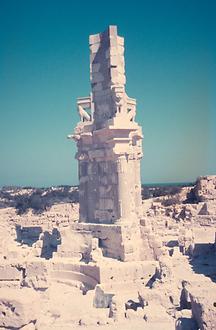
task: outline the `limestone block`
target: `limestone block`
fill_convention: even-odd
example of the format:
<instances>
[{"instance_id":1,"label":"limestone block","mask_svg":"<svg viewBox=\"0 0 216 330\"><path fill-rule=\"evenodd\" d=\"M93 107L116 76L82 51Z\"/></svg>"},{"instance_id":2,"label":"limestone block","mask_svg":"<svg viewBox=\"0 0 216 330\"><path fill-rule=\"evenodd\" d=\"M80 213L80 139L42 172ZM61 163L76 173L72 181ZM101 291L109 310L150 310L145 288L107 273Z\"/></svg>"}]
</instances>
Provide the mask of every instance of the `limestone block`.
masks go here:
<instances>
[{"instance_id":1,"label":"limestone block","mask_svg":"<svg viewBox=\"0 0 216 330\"><path fill-rule=\"evenodd\" d=\"M118 83L123 85L126 84L126 78L124 74L119 74L118 77ZM124 71L121 72L124 73Z\"/></svg>"},{"instance_id":2,"label":"limestone block","mask_svg":"<svg viewBox=\"0 0 216 330\"><path fill-rule=\"evenodd\" d=\"M86 231L80 231L74 230L70 228L68 228L61 232L62 238L62 243L58 248L58 254L59 252L62 256L64 255L70 257L75 256L73 257L78 257L80 261L80 256L81 256L87 260L89 260L92 248L92 236L90 232Z\"/></svg>"},{"instance_id":3,"label":"limestone block","mask_svg":"<svg viewBox=\"0 0 216 330\"><path fill-rule=\"evenodd\" d=\"M42 261L30 261L26 262L26 275L30 277L35 276L39 274L45 274L47 273L47 269L48 265L46 262Z\"/></svg>"},{"instance_id":4,"label":"limestone block","mask_svg":"<svg viewBox=\"0 0 216 330\"><path fill-rule=\"evenodd\" d=\"M173 272L172 259L166 256L162 256L159 261L159 268L160 278L162 282L168 282L172 280L173 278Z\"/></svg>"},{"instance_id":5,"label":"limestone block","mask_svg":"<svg viewBox=\"0 0 216 330\"><path fill-rule=\"evenodd\" d=\"M120 46L124 46L124 38L119 36L117 36L117 41Z\"/></svg>"},{"instance_id":6,"label":"limestone block","mask_svg":"<svg viewBox=\"0 0 216 330\"><path fill-rule=\"evenodd\" d=\"M117 67L114 67L110 69L111 79L112 82L112 79L117 78L119 76L118 69Z\"/></svg>"},{"instance_id":7,"label":"limestone block","mask_svg":"<svg viewBox=\"0 0 216 330\"><path fill-rule=\"evenodd\" d=\"M92 45L97 43L101 43L99 42L101 41L100 34L96 34L94 35L90 35L89 38L89 44Z\"/></svg>"},{"instance_id":8,"label":"limestone block","mask_svg":"<svg viewBox=\"0 0 216 330\"><path fill-rule=\"evenodd\" d=\"M113 25L110 25L108 29L109 29L109 36L110 38L115 37L117 38L117 26Z\"/></svg>"},{"instance_id":9,"label":"limestone block","mask_svg":"<svg viewBox=\"0 0 216 330\"><path fill-rule=\"evenodd\" d=\"M112 283L116 282L120 282L119 278L120 280L121 278L121 282L129 283L136 282L142 282L147 283L149 279L150 278L155 274L156 268L156 264L153 262L144 261L142 262L131 262L125 263L119 262L116 264L112 266L104 266L106 265L101 266L101 283L107 283L112 282Z\"/></svg>"},{"instance_id":10,"label":"limestone block","mask_svg":"<svg viewBox=\"0 0 216 330\"><path fill-rule=\"evenodd\" d=\"M96 83L92 83L91 86L92 84L92 90L93 92L98 91L102 91L103 89L102 83L100 82Z\"/></svg>"},{"instance_id":11,"label":"limestone block","mask_svg":"<svg viewBox=\"0 0 216 330\"><path fill-rule=\"evenodd\" d=\"M100 180L101 184L106 185L109 183L108 180L107 176L104 176L100 177Z\"/></svg>"},{"instance_id":12,"label":"limestone block","mask_svg":"<svg viewBox=\"0 0 216 330\"><path fill-rule=\"evenodd\" d=\"M111 36L110 41L110 47L115 47L113 48L117 47L118 44L117 39L116 37L112 38Z\"/></svg>"},{"instance_id":13,"label":"limestone block","mask_svg":"<svg viewBox=\"0 0 216 330\"><path fill-rule=\"evenodd\" d=\"M99 105L98 106L98 111L100 111L100 113L105 113L109 112L109 105L107 104L101 104Z\"/></svg>"},{"instance_id":14,"label":"limestone block","mask_svg":"<svg viewBox=\"0 0 216 330\"><path fill-rule=\"evenodd\" d=\"M109 211L103 210L98 210L96 209L94 213L95 217L95 219L98 219L98 222L105 223L112 223L112 217L113 213Z\"/></svg>"},{"instance_id":15,"label":"limestone block","mask_svg":"<svg viewBox=\"0 0 216 330\"><path fill-rule=\"evenodd\" d=\"M109 56L117 56L119 54L118 51L118 47L116 46L117 47L113 47L107 50L106 53L106 57L107 59L111 57Z\"/></svg>"},{"instance_id":16,"label":"limestone block","mask_svg":"<svg viewBox=\"0 0 216 330\"><path fill-rule=\"evenodd\" d=\"M124 47L119 45L118 48L118 54L120 55L124 55Z\"/></svg>"},{"instance_id":17,"label":"limestone block","mask_svg":"<svg viewBox=\"0 0 216 330\"><path fill-rule=\"evenodd\" d=\"M210 200L215 200L216 198L216 176L212 175L213 176L205 176L199 177L194 188L194 193L197 200L202 202Z\"/></svg>"},{"instance_id":18,"label":"limestone block","mask_svg":"<svg viewBox=\"0 0 216 330\"><path fill-rule=\"evenodd\" d=\"M89 157L93 159L94 158L104 158L105 154L104 150L102 149L97 149L93 150L90 150L89 153Z\"/></svg>"},{"instance_id":19,"label":"limestone block","mask_svg":"<svg viewBox=\"0 0 216 330\"><path fill-rule=\"evenodd\" d=\"M124 68L125 71L125 63L124 56L120 55L119 56L119 65Z\"/></svg>"},{"instance_id":20,"label":"limestone block","mask_svg":"<svg viewBox=\"0 0 216 330\"><path fill-rule=\"evenodd\" d=\"M125 254L129 254L134 252L134 244L133 243L129 243L124 245L124 250Z\"/></svg>"},{"instance_id":21,"label":"limestone block","mask_svg":"<svg viewBox=\"0 0 216 330\"><path fill-rule=\"evenodd\" d=\"M121 83L123 84L127 83L126 82L125 71L125 70L124 66L120 65L118 65L118 68L117 66L119 76L120 82L124 80L125 82Z\"/></svg>"},{"instance_id":22,"label":"limestone block","mask_svg":"<svg viewBox=\"0 0 216 330\"><path fill-rule=\"evenodd\" d=\"M33 261L31 262L27 262L25 268L25 283L27 286L32 288L36 290L41 290L43 291L47 289L48 287L48 274L49 276L48 268L48 264L47 264L44 262L37 261Z\"/></svg>"},{"instance_id":23,"label":"limestone block","mask_svg":"<svg viewBox=\"0 0 216 330\"><path fill-rule=\"evenodd\" d=\"M116 321L120 320L125 318L125 308L124 304L122 300L119 296L115 295L117 296L113 296L110 304L109 317L114 319Z\"/></svg>"},{"instance_id":24,"label":"limestone block","mask_svg":"<svg viewBox=\"0 0 216 330\"><path fill-rule=\"evenodd\" d=\"M94 72L92 75L92 77L91 82L94 83L100 83L104 81L104 77L102 73L100 72Z\"/></svg>"},{"instance_id":25,"label":"limestone block","mask_svg":"<svg viewBox=\"0 0 216 330\"><path fill-rule=\"evenodd\" d=\"M114 172L111 176L111 183L116 184L117 184L118 180L117 176Z\"/></svg>"},{"instance_id":26,"label":"limestone block","mask_svg":"<svg viewBox=\"0 0 216 330\"><path fill-rule=\"evenodd\" d=\"M113 293L107 293L99 286L101 285L97 285L95 289L95 293L93 303L94 307L99 308L106 308L110 307L111 302L114 295Z\"/></svg>"},{"instance_id":27,"label":"limestone block","mask_svg":"<svg viewBox=\"0 0 216 330\"><path fill-rule=\"evenodd\" d=\"M90 66L94 64L95 64L99 63L98 56L97 58L97 53L90 53Z\"/></svg>"},{"instance_id":28,"label":"limestone block","mask_svg":"<svg viewBox=\"0 0 216 330\"><path fill-rule=\"evenodd\" d=\"M93 73L95 73L99 72L100 68L101 68L101 64L99 63L94 63L96 64L92 64L91 68Z\"/></svg>"},{"instance_id":29,"label":"limestone block","mask_svg":"<svg viewBox=\"0 0 216 330\"><path fill-rule=\"evenodd\" d=\"M104 209L107 210L112 210L114 207L114 201L111 199L108 198L104 199Z\"/></svg>"},{"instance_id":30,"label":"limestone block","mask_svg":"<svg viewBox=\"0 0 216 330\"><path fill-rule=\"evenodd\" d=\"M192 314L198 325L200 329L201 330L216 329L216 312L215 285L207 281L206 281L205 285L196 284L196 283L190 284L192 285L187 288L188 289L191 301L192 313Z\"/></svg>"},{"instance_id":31,"label":"limestone block","mask_svg":"<svg viewBox=\"0 0 216 330\"><path fill-rule=\"evenodd\" d=\"M197 213L200 215L216 215L216 208L215 201L207 201L209 202L205 202L202 206L199 212Z\"/></svg>"},{"instance_id":32,"label":"limestone block","mask_svg":"<svg viewBox=\"0 0 216 330\"><path fill-rule=\"evenodd\" d=\"M17 280L21 280L21 273L16 265L17 264L11 264L8 262L2 262L2 264L0 266L0 280L2 281L6 280L8 281L13 280L11 281Z\"/></svg>"},{"instance_id":33,"label":"limestone block","mask_svg":"<svg viewBox=\"0 0 216 330\"><path fill-rule=\"evenodd\" d=\"M93 53L97 53L101 45L99 44L101 43L97 43L90 45L90 52Z\"/></svg>"},{"instance_id":34,"label":"limestone block","mask_svg":"<svg viewBox=\"0 0 216 330\"><path fill-rule=\"evenodd\" d=\"M103 257L102 249L100 248L99 247L99 239L97 238L93 238L92 241L92 247L91 260L94 262L96 262L102 259Z\"/></svg>"},{"instance_id":35,"label":"limestone block","mask_svg":"<svg viewBox=\"0 0 216 330\"><path fill-rule=\"evenodd\" d=\"M115 66L117 67L120 63L120 59L118 55L114 55L110 56L109 62L109 66L112 66L110 67Z\"/></svg>"},{"instance_id":36,"label":"limestone block","mask_svg":"<svg viewBox=\"0 0 216 330\"><path fill-rule=\"evenodd\" d=\"M98 92L94 92L94 99L96 102L97 103L101 101L101 100L103 101L106 96L107 98L110 94L110 89L106 87L106 89L105 87L102 91ZM103 74L105 74L104 71Z\"/></svg>"}]
</instances>

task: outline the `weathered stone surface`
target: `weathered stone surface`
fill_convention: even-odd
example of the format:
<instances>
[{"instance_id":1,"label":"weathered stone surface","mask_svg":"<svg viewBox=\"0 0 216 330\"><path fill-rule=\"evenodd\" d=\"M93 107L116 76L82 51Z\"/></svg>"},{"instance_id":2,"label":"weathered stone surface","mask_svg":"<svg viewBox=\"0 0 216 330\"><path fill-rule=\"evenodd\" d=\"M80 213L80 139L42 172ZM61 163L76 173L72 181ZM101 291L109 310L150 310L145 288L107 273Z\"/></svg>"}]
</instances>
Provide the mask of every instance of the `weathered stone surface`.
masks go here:
<instances>
[{"instance_id":1,"label":"weathered stone surface","mask_svg":"<svg viewBox=\"0 0 216 330\"><path fill-rule=\"evenodd\" d=\"M216 216L216 205L215 200L211 200L207 202L204 202L199 211L198 215L207 215L207 216L211 215Z\"/></svg>"},{"instance_id":2,"label":"weathered stone surface","mask_svg":"<svg viewBox=\"0 0 216 330\"><path fill-rule=\"evenodd\" d=\"M189 293L191 300L192 313L194 318L199 326L200 330L203 330L216 329L216 301L215 297L216 291L215 284L208 282L206 282L207 287L191 284L191 287L188 288Z\"/></svg>"},{"instance_id":3,"label":"weathered stone surface","mask_svg":"<svg viewBox=\"0 0 216 330\"><path fill-rule=\"evenodd\" d=\"M49 274L49 265L46 263L42 261L30 261L25 263L25 276L23 280L23 285L30 287L36 290L43 291L47 289L49 284L48 282Z\"/></svg>"},{"instance_id":4,"label":"weathered stone surface","mask_svg":"<svg viewBox=\"0 0 216 330\"><path fill-rule=\"evenodd\" d=\"M110 318L114 319L114 321L118 321L125 318L125 307L123 302L121 298L117 296L113 296L110 304L109 315Z\"/></svg>"},{"instance_id":5,"label":"weathered stone surface","mask_svg":"<svg viewBox=\"0 0 216 330\"><path fill-rule=\"evenodd\" d=\"M194 193L196 197L199 202L203 202L211 200L216 200L216 176L212 175L213 176L202 176L198 178L194 189Z\"/></svg>"},{"instance_id":6,"label":"weathered stone surface","mask_svg":"<svg viewBox=\"0 0 216 330\"><path fill-rule=\"evenodd\" d=\"M54 255L61 257L68 257L78 261L83 260L89 261L92 249L92 237L91 232L86 230L76 231L70 228L65 228L61 233L61 244L59 248L58 247L58 252Z\"/></svg>"},{"instance_id":7,"label":"weathered stone surface","mask_svg":"<svg viewBox=\"0 0 216 330\"><path fill-rule=\"evenodd\" d=\"M40 307L37 305L38 295L30 289L23 289L19 291L19 294L17 294L17 290L7 289L0 289L0 327L11 329L15 328L17 329L32 322L35 322L37 318L37 313Z\"/></svg>"},{"instance_id":8,"label":"weathered stone surface","mask_svg":"<svg viewBox=\"0 0 216 330\"><path fill-rule=\"evenodd\" d=\"M15 262L14 264L7 261L4 261L0 266L0 281L21 281L22 277L21 271L20 271Z\"/></svg>"},{"instance_id":9,"label":"weathered stone surface","mask_svg":"<svg viewBox=\"0 0 216 330\"><path fill-rule=\"evenodd\" d=\"M167 313L164 307L159 304L155 304L157 303L153 304L150 304L144 308L143 318L148 322L160 322L162 323L170 320L170 316Z\"/></svg>"},{"instance_id":10,"label":"weathered stone surface","mask_svg":"<svg viewBox=\"0 0 216 330\"><path fill-rule=\"evenodd\" d=\"M110 293L106 293L101 287L97 285L95 291L94 301L93 303L96 308L106 308L110 307L111 302L114 295L115 294Z\"/></svg>"},{"instance_id":11,"label":"weathered stone surface","mask_svg":"<svg viewBox=\"0 0 216 330\"><path fill-rule=\"evenodd\" d=\"M136 109L136 100L128 97L125 91L124 46L124 39L117 36L117 26L109 26L105 32L90 37L90 71L92 92L89 97L78 99L77 104L81 121L77 126L74 133L71 137L77 142L78 151L76 157L79 162L79 196L80 208L79 221L84 223L113 224L119 224L122 228L115 238L110 236L114 231L107 230L107 237L102 246L105 255L123 260L132 260L139 258L140 238L139 220L141 215L141 193L140 170L140 160L142 156L142 130L135 121ZM112 240L115 245L112 248ZM138 246L134 243L136 239ZM88 138L85 137L88 131ZM133 225L137 223L137 228Z\"/></svg>"}]
</instances>

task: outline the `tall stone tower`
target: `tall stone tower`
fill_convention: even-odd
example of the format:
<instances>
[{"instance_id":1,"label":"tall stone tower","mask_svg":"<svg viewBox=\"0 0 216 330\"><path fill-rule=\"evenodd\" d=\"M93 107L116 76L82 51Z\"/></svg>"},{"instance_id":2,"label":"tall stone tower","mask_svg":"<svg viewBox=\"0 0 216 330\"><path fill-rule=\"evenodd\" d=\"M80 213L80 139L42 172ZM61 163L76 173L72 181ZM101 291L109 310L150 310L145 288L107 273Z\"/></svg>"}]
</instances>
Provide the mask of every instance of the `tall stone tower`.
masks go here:
<instances>
[{"instance_id":1,"label":"tall stone tower","mask_svg":"<svg viewBox=\"0 0 216 330\"><path fill-rule=\"evenodd\" d=\"M89 36L90 56L90 69L91 91L90 96L77 99L77 106L80 117L80 121L71 136L77 143L77 152L76 157L79 163L79 192L80 212L79 223L118 225L120 229L139 224L141 207L140 161L142 157L142 129L135 121L136 109L136 100L127 96L125 89L126 80L125 73L124 46L124 38L117 35L117 26L109 26L105 32Z\"/></svg>"}]
</instances>

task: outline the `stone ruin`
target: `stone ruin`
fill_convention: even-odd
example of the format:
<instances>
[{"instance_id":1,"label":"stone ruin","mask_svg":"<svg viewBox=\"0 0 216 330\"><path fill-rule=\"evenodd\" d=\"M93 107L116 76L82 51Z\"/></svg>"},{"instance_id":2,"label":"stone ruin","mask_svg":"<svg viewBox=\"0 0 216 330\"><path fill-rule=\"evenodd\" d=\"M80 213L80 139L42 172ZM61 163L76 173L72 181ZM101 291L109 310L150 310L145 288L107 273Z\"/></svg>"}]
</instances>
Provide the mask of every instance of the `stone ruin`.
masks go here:
<instances>
[{"instance_id":1,"label":"stone ruin","mask_svg":"<svg viewBox=\"0 0 216 330\"><path fill-rule=\"evenodd\" d=\"M69 138L75 140L77 147L76 159L79 165L79 203L68 203L68 194L65 203L57 199L56 188L48 192L42 191L42 197L51 198L54 206L40 214L30 212L22 215L16 215L14 204L10 204L9 199L17 194L28 194L25 190L16 192L12 189L10 194L6 191L0 197L0 204L7 206L0 208L1 259L0 270L0 328L7 329L40 330L66 330L85 326L96 327L105 325L109 329L117 328L124 329L205 330L216 329L216 275L216 237L208 241L205 236L215 234L216 214L216 176L199 177L194 187L177 188L175 194L168 193L141 200L140 162L142 157L142 128L135 122L136 108L136 100L127 96L125 88L124 38L117 35L117 26L109 26L105 32L89 36L90 54L90 69L91 91L90 96L78 98L77 105L80 121ZM150 193L156 193L153 187Z\"/></svg>"},{"instance_id":2,"label":"stone ruin","mask_svg":"<svg viewBox=\"0 0 216 330\"><path fill-rule=\"evenodd\" d=\"M125 90L124 38L117 36L117 26L110 26L105 32L90 36L89 40L90 50L90 75L92 91L89 97L78 98L77 107L81 120L76 127L74 133L71 137L76 141L78 150L76 156L79 163L79 201L80 205L79 226L83 230L90 230L98 239L105 256L111 257L121 260L139 260L139 245L140 237L139 226L142 203L141 196L140 163L142 156L142 128L135 122L136 108L136 100L128 97Z\"/></svg>"}]
</instances>

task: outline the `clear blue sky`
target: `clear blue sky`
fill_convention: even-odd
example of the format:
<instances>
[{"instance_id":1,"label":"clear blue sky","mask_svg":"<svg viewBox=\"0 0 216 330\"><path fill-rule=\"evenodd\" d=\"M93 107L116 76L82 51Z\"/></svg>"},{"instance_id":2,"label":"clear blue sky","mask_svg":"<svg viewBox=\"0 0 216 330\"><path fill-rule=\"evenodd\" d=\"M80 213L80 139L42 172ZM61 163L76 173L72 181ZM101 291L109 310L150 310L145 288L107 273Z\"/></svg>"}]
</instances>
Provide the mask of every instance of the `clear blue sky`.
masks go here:
<instances>
[{"instance_id":1,"label":"clear blue sky","mask_svg":"<svg viewBox=\"0 0 216 330\"><path fill-rule=\"evenodd\" d=\"M195 0L103 1L35 0L0 0L0 181L0 185L27 185L44 186L77 183L77 164L74 158L76 149L74 143L65 139L79 119L76 110L76 97L88 95L90 89L88 35L104 31L109 24L118 25L119 34L125 37L126 57L127 91L128 95L137 99L137 121L142 125L144 134L144 157L142 163L142 183L163 182L178 182L193 181L197 176L216 173L216 6L216 0Z\"/></svg>"}]
</instances>

